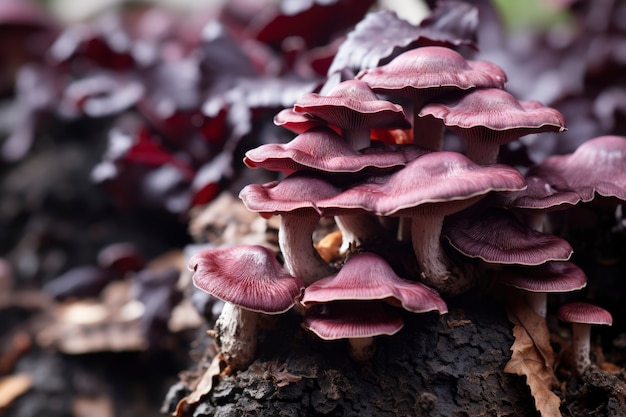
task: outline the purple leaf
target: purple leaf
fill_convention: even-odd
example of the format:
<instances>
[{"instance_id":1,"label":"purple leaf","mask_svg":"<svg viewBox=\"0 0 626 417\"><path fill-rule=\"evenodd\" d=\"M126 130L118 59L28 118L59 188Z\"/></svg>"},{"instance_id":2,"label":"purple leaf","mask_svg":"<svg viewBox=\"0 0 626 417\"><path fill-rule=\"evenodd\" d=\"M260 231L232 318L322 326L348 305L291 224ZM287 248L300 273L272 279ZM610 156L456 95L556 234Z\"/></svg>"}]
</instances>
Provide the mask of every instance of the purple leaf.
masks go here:
<instances>
[{"instance_id":1,"label":"purple leaf","mask_svg":"<svg viewBox=\"0 0 626 417\"><path fill-rule=\"evenodd\" d=\"M362 69L375 67L387 63L396 56L407 50L423 46L442 46L453 47L464 45L475 48L474 41L475 34L469 22L473 20L470 16L477 15L477 11L472 7L460 3L459 10L453 7L441 8L435 16L417 26L399 18L393 11L384 10L369 14L349 33L345 42L341 45L329 70L329 74L349 67L356 72ZM453 23L458 22L465 30L459 30Z\"/></svg>"}]
</instances>

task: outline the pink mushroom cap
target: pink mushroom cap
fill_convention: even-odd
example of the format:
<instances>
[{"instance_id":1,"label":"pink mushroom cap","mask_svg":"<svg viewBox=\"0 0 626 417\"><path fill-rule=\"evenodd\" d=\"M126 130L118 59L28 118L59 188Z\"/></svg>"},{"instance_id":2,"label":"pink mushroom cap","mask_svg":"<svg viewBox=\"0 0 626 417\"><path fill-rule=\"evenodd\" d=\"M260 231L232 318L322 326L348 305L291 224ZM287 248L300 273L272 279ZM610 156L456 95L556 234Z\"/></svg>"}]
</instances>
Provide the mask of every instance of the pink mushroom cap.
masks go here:
<instances>
[{"instance_id":1,"label":"pink mushroom cap","mask_svg":"<svg viewBox=\"0 0 626 417\"><path fill-rule=\"evenodd\" d=\"M445 314L448 310L446 304L436 291L420 283L400 278L383 258L373 253L360 253L351 257L337 273L315 282L307 287L301 300L302 304L306 307L321 303L352 300L382 300L411 312L418 313L437 311L441 314Z\"/></svg>"},{"instance_id":2,"label":"pink mushroom cap","mask_svg":"<svg viewBox=\"0 0 626 417\"><path fill-rule=\"evenodd\" d=\"M526 226L517 220L511 213L500 210L484 210L476 215L460 215L448 218L444 223L442 234L456 250L468 257L481 259L485 262L499 264L538 265L551 261L566 261L571 257L573 250L570 244L565 240L557 236L539 232Z\"/></svg>"},{"instance_id":3,"label":"pink mushroom cap","mask_svg":"<svg viewBox=\"0 0 626 417\"><path fill-rule=\"evenodd\" d=\"M614 197L626 202L626 137L609 135L597 137L589 140L580 145L573 153L566 155L551 156L540 163L530 168L527 175L541 178L550 184L557 178L566 184L560 186L578 194L583 202L588 202L594 199L596 193L605 197Z\"/></svg>"},{"instance_id":4,"label":"pink mushroom cap","mask_svg":"<svg viewBox=\"0 0 626 417\"><path fill-rule=\"evenodd\" d=\"M292 276L278 263L273 252L267 248L257 245L240 245L207 250L198 253L191 257L188 266L190 270L194 271L193 278L194 285L208 293L222 300L252 311L270 314L277 314L287 311L294 305L304 286L303 282L298 278Z\"/></svg>"},{"instance_id":5,"label":"pink mushroom cap","mask_svg":"<svg viewBox=\"0 0 626 417\"><path fill-rule=\"evenodd\" d=\"M297 134L303 133L312 128L322 126L327 126L328 123L320 119L304 113L297 113L291 108L286 108L276 114L273 120L274 124L285 128Z\"/></svg>"},{"instance_id":6,"label":"pink mushroom cap","mask_svg":"<svg viewBox=\"0 0 626 417\"><path fill-rule=\"evenodd\" d=\"M558 318L564 322L594 325L606 325L611 326L613 322L612 316L608 311L601 307L585 302L573 302L564 305L559 308L557 312Z\"/></svg>"},{"instance_id":7,"label":"pink mushroom cap","mask_svg":"<svg viewBox=\"0 0 626 417\"><path fill-rule=\"evenodd\" d=\"M250 184L243 188L239 195L246 207L251 211L260 213L266 217L273 215L293 212L297 210L310 211L319 216L321 211L317 208L317 201L335 196L340 193L341 189L324 180L302 170L293 174L280 181L274 181L264 184Z\"/></svg>"},{"instance_id":8,"label":"pink mushroom cap","mask_svg":"<svg viewBox=\"0 0 626 417\"><path fill-rule=\"evenodd\" d=\"M291 141L285 144L265 144L246 152L244 163L250 168L262 168L272 171L280 171L289 174L295 171L308 169L317 171L353 173L368 169L380 171L392 168L404 166L409 161L429 151L412 145L384 145L374 146L357 151L352 148L345 140L331 129L318 127L311 129L299 135Z\"/></svg>"},{"instance_id":9,"label":"pink mushroom cap","mask_svg":"<svg viewBox=\"0 0 626 417\"><path fill-rule=\"evenodd\" d=\"M477 87L503 87L506 81L506 76L503 70L495 64L484 61L467 61L457 52L449 48L436 46L429 46L412 49L399 55L386 65L363 70L357 74L356 78L367 82L375 92L392 93L408 97L414 97L420 95L427 97L426 89L440 91L445 88L466 89Z\"/></svg>"},{"instance_id":10,"label":"pink mushroom cap","mask_svg":"<svg viewBox=\"0 0 626 417\"><path fill-rule=\"evenodd\" d=\"M531 133L552 132L560 132L565 130L565 117L557 110L543 105L536 101L519 101L509 93L504 90L496 88L479 88L465 93L459 98L443 102L432 102L424 106L419 113L419 117L431 117L442 120L443 124L451 130L467 140L488 142L500 145Z\"/></svg>"},{"instance_id":11,"label":"pink mushroom cap","mask_svg":"<svg viewBox=\"0 0 626 417\"><path fill-rule=\"evenodd\" d=\"M573 206L580 202L581 198L578 193L569 189L565 180L559 175L552 175L544 177L540 177L532 175L526 175L527 188L523 190L505 193L499 193L494 196L493 200L498 206L529 210L539 210L552 211L565 209Z\"/></svg>"},{"instance_id":12,"label":"pink mushroom cap","mask_svg":"<svg viewBox=\"0 0 626 417\"><path fill-rule=\"evenodd\" d=\"M356 338L365 338L382 335L392 335L401 330L404 324L400 311L380 301L361 302L338 301L326 304L320 304L308 310L305 314L303 326L324 340L332 340Z\"/></svg>"},{"instance_id":13,"label":"pink mushroom cap","mask_svg":"<svg viewBox=\"0 0 626 417\"><path fill-rule=\"evenodd\" d=\"M402 169L390 175L374 178L367 182L356 185L336 195L317 202L317 207L323 211L341 208L357 209L383 216L402 216L419 211L444 216L461 210L492 191L511 191L524 189L526 184L522 175L513 168L502 165L481 166L474 163L459 153L442 151L428 153L411 161Z\"/></svg>"},{"instance_id":14,"label":"pink mushroom cap","mask_svg":"<svg viewBox=\"0 0 626 417\"><path fill-rule=\"evenodd\" d=\"M347 80L337 84L326 96L315 93L308 93L302 96L294 105L294 112L299 113L305 113L323 120L329 124L345 130L380 128L398 129L405 129L412 127L405 116L402 106L386 100L379 99L366 82L358 80Z\"/></svg>"},{"instance_id":15,"label":"pink mushroom cap","mask_svg":"<svg viewBox=\"0 0 626 417\"><path fill-rule=\"evenodd\" d=\"M531 292L550 293L557 293L574 291L582 289L587 285L587 278L583 270L573 263L569 262L548 262L542 265L533 267L513 268L505 269L497 273L497 281L505 285Z\"/></svg>"}]
</instances>

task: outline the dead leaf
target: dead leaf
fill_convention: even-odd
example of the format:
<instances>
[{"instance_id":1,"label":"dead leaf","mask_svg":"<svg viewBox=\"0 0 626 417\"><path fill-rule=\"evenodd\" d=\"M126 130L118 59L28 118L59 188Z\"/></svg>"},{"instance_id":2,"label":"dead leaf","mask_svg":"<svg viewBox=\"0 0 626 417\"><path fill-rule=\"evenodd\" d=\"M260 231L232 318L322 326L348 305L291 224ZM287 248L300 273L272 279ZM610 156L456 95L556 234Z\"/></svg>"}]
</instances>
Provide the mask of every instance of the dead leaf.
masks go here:
<instances>
[{"instance_id":1,"label":"dead leaf","mask_svg":"<svg viewBox=\"0 0 626 417\"><path fill-rule=\"evenodd\" d=\"M242 201L229 192L223 192L208 204L194 209L191 214L191 219L189 223L189 231L195 242L210 242L217 246L222 244L235 242L242 243L254 236L258 244L262 244L266 240L267 222L262 217L246 208Z\"/></svg>"},{"instance_id":2,"label":"dead leaf","mask_svg":"<svg viewBox=\"0 0 626 417\"><path fill-rule=\"evenodd\" d=\"M185 298L173 308L171 316L168 322L168 328L172 333L176 333L191 329L198 329L204 322L203 318L188 298Z\"/></svg>"},{"instance_id":3,"label":"dead leaf","mask_svg":"<svg viewBox=\"0 0 626 417\"><path fill-rule=\"evenodd\" d=\"M73 417L114 417L115 415L114 405L110 397L106 396L98 396L78 395L74 397L72 404L72 413Z\"/></svg>"},{"instance_id":4,"label":"dead leaf","mask_svg":"<svg viewBox=\"0 0 626 417\"><path fill-rule=\"evenodd\" d=\"M0 378L0 410L9 406L15 399L29 390L32 384L32 379L30 375L26 374L16 374Z\"/></svg>"},{"instance_id":5,"label":"dead leaf","mask_svg":"<svg viewBox=\"0 0 626 417\"><path fill-rule=\"evenodd\" d=\"M315 246L322 259L327 262L332 262L340 259L340 247L342 243L342 233L338 230L328 234L321 239Z\"/></svg>"},{"instance_id":6,"label":"dead leaf","mask_svg":"<svg viewBox=\"0 0 626 417\"><path fill-rule=\"evenodd\" d=\"M289 373L283 366L279 369L272 369L270 372L272 378L277 387L281 388L286 386L292 383L300 381L302 378L302 376Z\"/></svg>"},{"instance_id":7,"label":"dead leaf","mask_svg":"<svg viewBox=\"0 0 626 417\"><path fill-rule=\"evenodd\" d=\"M504 372L527 377L526 381L535 400L535 405L542 417L562 417L559 408L561 399L551 391L556 382L552 366L554 362L552 348L550 344L550 335L544 318L536 314L532 308L525 303L514 301L507 303L509 320L514 324L513 334L516 339L511 348L512 354L511 358L505 367Z\"/></svg>"},{"instance_id":8,"label":"dead leaf","mask_svg":"<svg viewBox=\"0 0 626 417\"><path fill-rule=\"evenodd\" d=\"M173 417L180 417L182 416L187 405L192 405L198 403L202 397L208 394L212 390L215 378L222 374L224 362L221 355L217 354L214 358L202 376L197 382L191 393L179 401L174 412L172 414Z\"/></svg>"},{"instance_id":9,"label":"dead leaf","mask_svg":"<svg viewBox=\"0 0 626 417\"><path fill-rule=\"evenodd\" d=\"M148 343L142 332L140 320L144 311L144 304L132 298L131 285L128 281L113 281L103 290L100 299L71 300L60 303L55 303L49 310L48 314L50 322L37 333L37 341L41 346L52 347L66 354L78 354L113 351L142 351L148 347Z\"/></svg>"}]
</instances>

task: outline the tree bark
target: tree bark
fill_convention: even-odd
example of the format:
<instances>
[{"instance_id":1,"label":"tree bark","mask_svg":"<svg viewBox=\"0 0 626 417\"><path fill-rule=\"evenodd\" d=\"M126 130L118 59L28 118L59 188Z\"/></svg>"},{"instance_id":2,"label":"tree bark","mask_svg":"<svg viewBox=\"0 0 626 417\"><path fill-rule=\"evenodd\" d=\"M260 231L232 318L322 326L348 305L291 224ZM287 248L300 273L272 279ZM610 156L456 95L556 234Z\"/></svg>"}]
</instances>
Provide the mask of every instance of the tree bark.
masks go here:
<instances>
[{"instance_id":1,"label":"tree bark","mask_svg":"<svg viewBox=\"0 0 626 417\"><path fill-rule=\"evenodd\" d=\"M184 416L218 416L222 417L249 416L413 416L473 416L537 416L533 400L523 378L503 373L503 369L510 356L509 349L513 342L510 325L503 310L488 298L480 299L474 292L449 302L450 312L443 316L405 313L405 327L396 335L376 338L376 354L370 363L358 364L348 358L346 341L329 342L316 339L300 327L300 317L293 312L280 316L272 329L260 331L257 358L246 370L217 377L210 393L198 403L185 411ZM175 404L165 407L173 410Z\"/></svg>"}]
</instances>

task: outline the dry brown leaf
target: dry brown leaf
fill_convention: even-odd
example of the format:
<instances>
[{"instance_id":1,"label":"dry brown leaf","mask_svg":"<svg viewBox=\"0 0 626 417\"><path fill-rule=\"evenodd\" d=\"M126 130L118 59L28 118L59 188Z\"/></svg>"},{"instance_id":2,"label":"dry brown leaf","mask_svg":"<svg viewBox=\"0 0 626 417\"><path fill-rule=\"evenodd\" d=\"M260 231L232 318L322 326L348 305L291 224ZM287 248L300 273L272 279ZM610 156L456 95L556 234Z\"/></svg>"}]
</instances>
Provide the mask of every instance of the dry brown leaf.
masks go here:
<instances>
[{"instance_id":1,"label":"dry brown leaf","mask_svg":"<svg viewBox=\"0 0 626 417\"><path fill-rule=\"evenodd\" d=\"M281 369L275 369L271 370L271 376L273 380L277 387L281 388L286 386L292 383L297 382L301 380L303 376L299 375L292 374L283 367Z\"/></svg>"},{"instance_id":2,"label":"dry brown leaf","mask_svg":"<svg viewBox=\"0 0 626 417\"><path fill-rule=\"evenodd\" d=\"M149 346L142 331L140 321L144 308L144 304L132 298L131 283L127 281L116 281L109 284L102 292L102 297L98 299L71 300L60 303L55 303L49 310L48 317L51 321L37 333L37 341L41 346L52 347L66 354L80 354L97 352L120 351L143 351Z\"/></svg>"},{"instance_id":3,"label":"dry brown leaf","mask_svg":"<svg viewBox=\"0 0 626 417\"><path fill-rule=\"evenodd\" d=\"M198 403L202 397L208 394L212 390L215 379L217 377L222 373L222 367L224 363L222 356L218 354L213 359L209 366L206 370L193 389L191 393L179 401L174 412L172 414L173 417L180 417L182 416L187 405L192 405Z\"/></svg>"},{"instance_id":4,"label":"dry brown leaf","mask_svg":"<svg viewBox=\"0 0 626 417\"><path fill-rule=\"evenodd\" d=\"M168 328L171 333L176 333L191 329L198 329L204 323L204 319L188 298L185 298L173 308L172 313L168 321Z\"/></svg>"},{"instance_id":5,"label":"dry brown leaf","mask_svg":"<svg viewBox=\"0 0 626 417\"><path fill-rule=\"evenodd\" d=\"M230 192L224 191L207 205L192 210L189 226L189 231L195 242L210 242L216 246L228 243L241 243L252 240L257 244L262 244L267 240L268 222L257 213L247 209L241 200Z\"/></svg>"},{"instance_id":6,"label":"dry brown leaf","mask_svg":"<svg viewBox=\"0 0 626 417\"><path fill-rule=\"evenodd\" d=\"M342 241L342 233L338 230L328 234L321 239L315 246L322 259L327 262L332 262L338 260L340 257L340 248Z\"/></svg>"},{"instance_id":7,"label":"dry brown leaf","mask_svg":"<svg viewBox=\"0 0 626 417\"><path fill-rule=\"evenodd\" d=\"M508 307L509 320L514 324L513 334L516 339L511 348L512 355L504 370L505 372L527 377L526 381L535 400L535 405L542 417L562 417L559 409L560 399L551 389L556 381L552 366L554 362L549 332L544 318L536 314L532 308L523 302L509 302Z\"/></svg>"},{"instance_id":8,"label":"dry brown leaf","mask_svg":"<svg viewBox=\"0 0 626 417\"><path fill-rule=\"evenodd\" d=\"M7 407L18 397L30 389L32 384L32 377L27 374L16 374L0 378L0 410Z\"/></svg>"},{"instance_id":9,"label":"dry brown leaf","mask_svg":"<svg viewBox=\"0 0 626 417\"><path fill-rule=\"evenodd\" d=\"M73 398L72 405L72 417L115 417L115 408L111 398L103 395L101 396L78 395Z\"/></svg>"}]
</instances>

